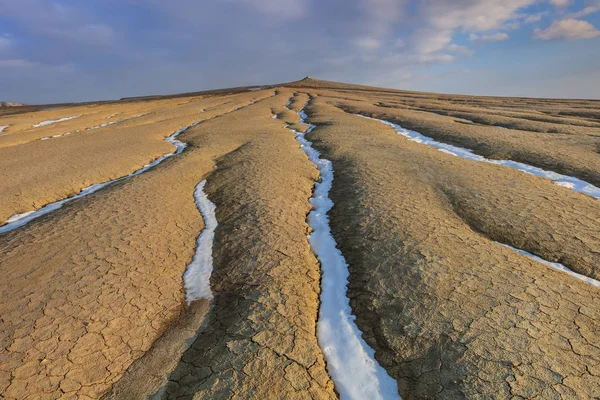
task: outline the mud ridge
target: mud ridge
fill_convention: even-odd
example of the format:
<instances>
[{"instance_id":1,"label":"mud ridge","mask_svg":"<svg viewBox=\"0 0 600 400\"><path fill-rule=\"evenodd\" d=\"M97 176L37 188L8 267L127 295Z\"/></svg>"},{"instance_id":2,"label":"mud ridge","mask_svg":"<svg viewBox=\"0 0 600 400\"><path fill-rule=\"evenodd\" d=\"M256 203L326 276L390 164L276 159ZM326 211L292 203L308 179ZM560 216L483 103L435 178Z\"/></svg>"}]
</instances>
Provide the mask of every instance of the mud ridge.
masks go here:
<instances>
[{"instance_id":1,"label":"mud ridge","mask_svg":"<svg viewBox=\"0 0 600 400\"><path fill-rule=\"evenodd\" d=\"M520 162L509 160L500 160L490 159L473 153L471 149L460 147L445 143L439 142L431 138L412 130L406 129L399 125L386 120L374 118L359 114L354 115L364 118L378 121L394 128L397 134L403 136L412 141L433 147L444 153L475 161L490 163L509 167L527 173L552 180L557 185L600 199L600 188L575 177L561 174Z\"/></svg>"}]
</instances>

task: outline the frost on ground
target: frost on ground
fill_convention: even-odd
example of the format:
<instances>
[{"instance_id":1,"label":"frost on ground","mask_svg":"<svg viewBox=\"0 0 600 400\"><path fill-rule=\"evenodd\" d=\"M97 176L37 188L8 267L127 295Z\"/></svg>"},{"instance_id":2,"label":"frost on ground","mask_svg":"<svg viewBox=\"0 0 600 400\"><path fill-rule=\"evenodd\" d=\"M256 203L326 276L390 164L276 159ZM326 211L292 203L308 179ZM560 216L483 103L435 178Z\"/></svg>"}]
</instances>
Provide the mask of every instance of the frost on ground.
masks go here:
<instances>
[{"instance_id":1,"label":"frost on ground","mask_svg":"<svg viewBox=\"0 0 600 400\"><path fill-rule=\"evenodd\" d=\"M217 221L215 212L216 208L215 204L210 201L204 191L206 180L202 180L196 187L194 195L197 206L203 218L205 227L198 237L194 258L187 268L183 277L186 294L186 300L188 304L196 300L203 298L211 300L213 296L210 286L210 279L213 268L213 263L212 250L214 238L214 232L217 226Z\"/></svg>"},{"instance_id":2,"label":"frost on ground","mask_svg":"<svg viewBox=\"0 0 600 400\"><path fill-rule=\"evenodd\" d=\"M342 400L351 399L400 399L396 383L377 362L374 357L374 350L367 345L355 323L347 296L348 266L331 233L327 213L334 206L329 194L333 180L333 169L331 161L320 158L320 153L312 147L312 143L305 139L305 134L291 129L302 149L317 167L321 176L321 181L316 183L313 195L310 201L314 208L309 214L307 221L313 231L308 238L310 244L321 264L322 276L319 317L317 325L317 334L320 345L327 362L327 369L334 382ZM307 117L302 110L300 115L304 124ZM311 132L315 125L307 124L311 127L306 133Z\"/></svg>"},{"instance_id":3,"label":"frost on ground","mask_svg":"<svg viewBox=\"0 0 600 400\"><path fill-rule=\"evenodd\" d=\"M431 146L445 153L471 160L506 166L527 173L552 180L555 184L582 193L589 195L600 200L600 188L577 178L560 174L555 172L546 170L526 164L509 160L492 160L473 153L472 150L452 145L439 142L429 137L423 135L417 132L406 129L397 124L384 120L364 116L356 113L356 115L367 119L378 121L394 128L398 134L403 136L414 142Z\"/></svg>"},{"instance_id":4,"label":"frost on ground","mask_svg":"<svg viewBox=\"0 0 600 400\"><path fill-rule=\"evenodd\" d=\"M600 288L600 281L594 279L581 274L575 272L560 263L556 263L545 260L540 257L523 250L515 248L511 246L502 243L496 242L497 243L518 253L534 260L552 268L566 273L577 279L581 280L595 287Z\"/></svg>"},{"instance_id":5,"label":"frost on ground","mask_svg":"<svg viewBox=\"0 0 600 400\"><path fill-rule=\"evenodd\" d=\"M81 117L79 116L70 116L72 117L59 118L61 119L53 120L49 120L43 121L37 124L33 125L33 128L41 127L49 125L56 123L70 120L75 119Z\"/></svg>"}]
</instances>

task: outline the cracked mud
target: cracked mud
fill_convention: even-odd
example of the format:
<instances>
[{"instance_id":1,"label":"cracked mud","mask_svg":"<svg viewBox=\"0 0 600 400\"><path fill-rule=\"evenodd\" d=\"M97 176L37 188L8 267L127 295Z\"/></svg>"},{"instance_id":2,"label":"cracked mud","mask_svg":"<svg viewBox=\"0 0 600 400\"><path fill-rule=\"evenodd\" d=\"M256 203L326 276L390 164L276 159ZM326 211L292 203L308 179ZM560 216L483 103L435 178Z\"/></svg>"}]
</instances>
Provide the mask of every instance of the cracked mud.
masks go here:
<instances>
[{"instance_id":1,"label":"cracked mud","mask_svg":"<svg viewBox=\"0 0 600 400\"><path fill-rule=\"evenodd\" d=\"M333 165L335 176L330 196L335 205L329 213L332 234L349 266L348 295L356 323L379 363L396 382L403 399L523 398L532 399L591 399L600 397L600 289L497 243L507 244L596 280L600 279L600 202L594 198L510 168L462 159L398 136L391 127L352 114L389 120L442 142L464 147L488 158L514 160L600 185L600 103L596 101L478 97L414 93L308 79L255 91L233 90L228 92L86 105L0 116L0 221L74 195L87 186L125 176L175 148L163 140L177 130L203 120L177 138L188 145L180 154L139 175L117 182L0 236L0 398L11 399L276 399L322 399L339 398L316 337L322 270L308 243L310 198L319 174L287 128L305 131L297 114L311 96L306 113L316 128L305 136ZM194 254L197 238L205 226L194 200L194 187L206 178L205 195L216 205L217 226L213 246L213 272L209 282L214 298L186 304L183 275Z\"/></svg>"}]
</instances>

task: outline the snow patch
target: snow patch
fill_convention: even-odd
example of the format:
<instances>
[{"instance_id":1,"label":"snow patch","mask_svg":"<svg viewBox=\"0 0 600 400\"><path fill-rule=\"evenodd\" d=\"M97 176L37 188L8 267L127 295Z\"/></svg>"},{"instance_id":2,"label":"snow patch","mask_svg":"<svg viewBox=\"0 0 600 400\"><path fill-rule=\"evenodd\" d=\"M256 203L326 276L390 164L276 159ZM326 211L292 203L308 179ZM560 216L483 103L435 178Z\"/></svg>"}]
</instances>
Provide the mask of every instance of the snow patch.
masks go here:
<instances>
[{"instance_id":1,"label":"snow patch","mask_svg":"<svg viewBox=\"0 0 600 400\"><path fill-rule=\"evenodd\" d=\"M183 276L186 299L188 305L195 300L202 298L210 300L213 296L210 286L210 278L213 268L212 248L214 240L214 232L218 224L215 212L216 208L215 204L210 201L204 191L206 180L202 180L196 187L194 195L197 206L204 220L205 228L198 237L196 250L193 260L188 266Z\"/></svg>"},{"instance_id":2,"label":"snow patch","mask_svg":"<svg viewBox=\"0 0 600 400\"><path fill-rule=\"evenodd\" d=\"M594 279L581 274L575 272L560 263L555 263L545 260L540 257L523 250L501 243L495 242L520 254L528 257L534 260L552 268L566 273L577 279L581 280L593 286L600 288L600 281Z\"/></svg>"},{"instance_id":3,"label":"snow patch","mask_svg":"<svg viewBox=\"0 0 600 400\"><path fill-rule=\"evenodd\" d=\"M61 119L53 120L49 120L43 121L37 124L33 125L33 128L41 127L57 123L74 119L81 117L79 116L70 116L72 117L59 118Z\"/></svg>"},{"instance_id":4,"label":"snow patch","mask_svg":"<svg viewBox=\"0 0 600 400\"><path fill-rule=\"evenodd\" d=\"M104 123L96 126L90 127L92 128L88 128L85 130L93 130L101 128L115 124L124 121L110 121L112 122Z\"/></svg>"},{"instance_id":5,"label":"snow patch","mask_svg":"<svg viewBox=\"0 0 600 400\"><path fill-rule=\"evenodd\" d=\"M431 138L423 135L417 132L406 129L397 124L384 120L373 118L358 114L354 114L363 118L378 121L394 128L397 134L401 135L414 142L431 146L443 152L450 152L459 157L475 161L483 162L505 166L540 177L550 179L555 184L582 193L589 195L600 200L600 188L577 178L560 174L555 172L546 170L526 164L510 160L492 160L473 153L472 150L444 143L438 142Z\"/></svg>"},{"instance_id":6,"label":"snow patch","mask_svg":"<svg viewBox=\"0 0 600 400\"><path fill-rule=\"evenodd\" d=\"M0 133L4 131L4 130L10 126L11 125L6 125L4 126L0 126Z\"/></svg>"},{"instance_id":7,"label":"snow patch","mask_svg":"<svg viewBox=\"0 0 600 400\"><path fill-rule=\"evenodd\" d=\"M24 213L18 214L16 214L7 219L6 223L10 223L26 217L31 214L35 212L33 211L29 211Z\"/></svg>"},{"instance_id":8,"label":"snow patch","mask_svg":"<svg viewBox=\"0 0 600 400\"><path fill-rule=\"evenodd\" d=\"M320 154L305 137L305 134L285 126L294 133L302 149L319 170L321 179L316 185L310 201L314 209L309 213L307 221L313 231L308 238L310 245L320 261L322 273L321 302L317 327L317 332L319 343L327 362L327 368L333 380L342 400L353 399L400 399L397 388L397 384L377 362L374 357L374 350L369 347L362 337L362 332L358 329L346 294L349 274L348 266L331 233L327 213L334 206L329 196L334 176L333 168L330 160L320 158ZM299 113L305 125L307 117L303 109ZM306 133L310 133L316 126L309 124L309 128Z\"/></svg>"}]
</instances>

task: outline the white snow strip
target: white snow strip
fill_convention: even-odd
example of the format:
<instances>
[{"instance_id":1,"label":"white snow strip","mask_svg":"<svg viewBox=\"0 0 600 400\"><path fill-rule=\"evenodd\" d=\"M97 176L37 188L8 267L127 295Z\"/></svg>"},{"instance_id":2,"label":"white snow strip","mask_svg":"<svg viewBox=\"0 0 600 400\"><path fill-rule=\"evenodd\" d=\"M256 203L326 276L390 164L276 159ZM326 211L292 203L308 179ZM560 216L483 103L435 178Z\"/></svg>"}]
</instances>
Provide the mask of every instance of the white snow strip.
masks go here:
<instances>
[{"instance_id":1,"label":"white snow strip","mask_svg":"<svg viewBox=\"0 0 600 400\"><path fill-rule=\"evenodd\" d=\"M191 125L177 131L164 140L176 146L176 151L160 157L134 172L128 175L106 182L92 185L82 189L80 193L71 197L48 204L37 210L11 216L4 225L0 226L0 234L4 233L25 225L35 219L58 209L64 204L71 201L91 194L109 185L132 177L140 174L161 163L166 159L182 152L186 145L185 143L181 142L176 139L178 135L190 128L197 125L203 121L198 121ZM43 141L49 138L42 138Z\"/></svg>"},{"instance_id":2,"label":"white snow strip","mask_svg":"<svg viewBox=\"0 0 600 400\"><path fill-rule=\"evenodd\" d=\"M97 129L109 126L127 121L144 115L147 115L147 112L146 114L142 114L136 115L130 118L124 119L125 120L112 121L95 126L89 128L85 128L84 131L96 130ZM56 138L71 135L71 134L81 132L81 130L75 130L75 131L54 135L50 137L41 138L41 140L46 140L50 138ZM109 118L112 117L112 116L109 116Z\"/></svg>"},{"instance_id":3,"label":"white snow strip","mask_svg":"<svg viewBox=\"0 0 600 400\"><path fill-rule=\"evenodd\" d=\"M455 119L457 120L465 123L474 124L474 121L468 119L460 118ZM451 117L450 115L449 117Z\"/></svg>"},{"instance_id":4,"label":"white snow strip","mask_svg":"<svg viewBox=\"0 0 600 400\"><path fill-rule=\"evenodd\" d=\"M0 126L0 133L4 131L4 130L10 126L11 125L6 125L4 126Z\"/></svg>"},{"instance_id":5,"label":"white snow strip","mask_svg":"<svg viewBox=\"0 0 600 400\"><path fill-rule=\"evenodd\" d=\"M600 281L594 279L581 274L575 272L560 263L556 263L550 262L539 257L526 251L519 249L513 247L502 243L496 242L497 243L516 252L520 254L528 257L534 260L552 268L566 273L577 279L581 280L593 286L600 288Z\"/></svg>"},{"instance_id":6,"label":"white snow strip","mask_svg":"<svg viewBox=\"0 0 600 400\"><path fill-rule=\"evenodd\" d=\"M18 214L16 214L7 219L7 221L5 222L10 223L16 221L22 218L24 218L33 213L35 212L33 211L29 211L24 213Z\"/></svg>"},{"instance_id":7,"label":"white snow strip","mask_svg":"<svg viewBox=\"0 0 600 400\"><path fill-rule=\"evenodd\" d=\"M32 126L35 128L50 125L56 123L70 120L75 119L81 117L79 116L71 116L73 117L68 117L62 118L55 120L49 120L41 122Z\"/></svg>"},{"instance_id":8,"label":"white snow strip","mask_svg":"<svg viewBox=\"0 0 600 400\"><path fill-rule=\"evenodd\" d=\"M93 130L101 128L115 124L124 121L110 121L112 122L104 123L96 126L90 127L92 128L88 128L85 130Z\"/></svg>"},{"instance_id":9,"label":"white snow strip","mask_svg":"<svg viewBox=\"0 0 600 400\"><path fill-rule=\"evenodd\" d=\"M313 195L310 201L314 208L309 214L307 220L313 231L308 238L310 245L320 261L322 273L321 302L317 327L317 332L319 343L327 362L327 369L334 382L342 400L355 399L400 399L397 388L397 384L377 362L374 357L374 350L369 347L362 337L362 332L358 329L346 294L349 274L348 266L331 233L327 213L333 206L332 200L328 197L333 181L333 169L331 161L320 158L320 154L305 137L305 134L291 129L286 125L295 135L302 149L317 167L321 176L321 181L316 183ZM303 109L299 114L305 124L306 115ZM308 123L310 132L315 126Z\"/></svg>"},{"instance_id":10,"label":"white snow strip","mask_svg":"<svg viewBox=\"0 0 600 400\"><path fill-rule=\"evenodd\" d=\"M116 116L118 114L113 114L111 115L110 115L106 118L109 119L110 119Z\"/></svg>"},{"instance_id":11,"label":"white snow strip","mask_svg":"<svg viewBox=\"0 0 600 400\"><path fill-rule=\"evenodd\" d=\"M188 305L195 300L202 298L212 300L213 296L210 286L210 278L213 268L212 248L214 239L214 232L218 224L215 212L216 208L215 204L210 201L204 191L206 180L202 180L196 187L194 195L197 206L204 220L205 228L198 237L196 250L192 262L188 265L183 277L186 294L186 298Z\"/></svg>"},{"instance_id":12,"label":"white snow strip","mask_svg":"<svg viewBox=\"0 0 600 400\"><path fill-rule=\"evenodd\" d=\"M431 138L414 131L403 128L399 125L388 121L364 116L359 114L354 114L367 119L378 121L394 128L398 134L403 136L412 141L431 146L443 152L450 152L459 157L471 160L506 166L527 173L540 177L549 179L557 185L582 193L589 195L600 200L600 188L577 178L560 174L555 172L546 170L526 164L510 160L492 160L473 153L472 150L436 141Z\"/></svg>"}]
</instances>

